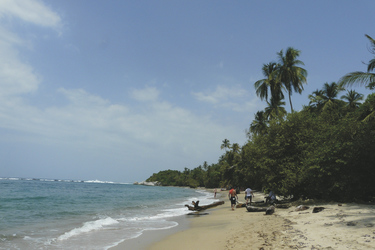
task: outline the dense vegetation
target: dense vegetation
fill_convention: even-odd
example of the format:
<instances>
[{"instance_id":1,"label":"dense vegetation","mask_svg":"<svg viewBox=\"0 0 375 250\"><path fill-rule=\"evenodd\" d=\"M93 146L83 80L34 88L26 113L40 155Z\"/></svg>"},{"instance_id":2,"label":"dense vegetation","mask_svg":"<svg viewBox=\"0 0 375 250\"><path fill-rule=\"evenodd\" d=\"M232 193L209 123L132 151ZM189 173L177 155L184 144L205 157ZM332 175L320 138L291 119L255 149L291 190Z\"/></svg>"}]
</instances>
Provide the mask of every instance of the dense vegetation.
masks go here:
<instances>
[{"instance_id":1,"label":"dense vegetation","mask_svg":"<svg viewBox=\"0 0 375 250\"><path fill-rule=\"evenodd\" d=\"M248 142L241 147L236 143L231 144L226 138L220 148L226 151L215 164L208 165L207 162L191 170L186 167L183 172L172 170L166 170L152 175L147 181L158 181L165 185L198 187L203 186L209 188L235 186L245 188L249 186L254 189L267 191L274 190L278 195L287 196L339 200L359 200L374 201L375 197L375 168L375 93L371 94L363 101L363 95L344 88L356 84L375 89L375 58L369 62L367 72L353 72L346 75L336 83L325 83L322 88L315 91L309 96L309 103L300 112L293 111L291 96L293 92L301 93L306 82L307 71L301 67L304 62L297 60L301 52L289 47L284 54L282 50L277 54L280 61L262 65L265 78L254 83L257 95L268 104L265 110L257 112L248 132ZM283 107L285 96L288 97L292 112L288 114ZM375 40L366 35L371 44L371 53L375 54Z\"/></svg>"}]
</instances>

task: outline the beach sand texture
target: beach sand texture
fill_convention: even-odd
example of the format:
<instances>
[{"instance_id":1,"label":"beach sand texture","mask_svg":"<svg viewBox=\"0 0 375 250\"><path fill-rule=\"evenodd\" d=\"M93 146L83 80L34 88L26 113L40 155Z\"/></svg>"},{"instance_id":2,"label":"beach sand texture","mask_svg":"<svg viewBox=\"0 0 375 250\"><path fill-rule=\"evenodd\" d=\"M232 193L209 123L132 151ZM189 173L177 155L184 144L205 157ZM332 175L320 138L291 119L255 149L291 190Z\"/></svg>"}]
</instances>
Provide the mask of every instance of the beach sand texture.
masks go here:
<instances>
[{"instance_id":1,"label":"beach sand texture","mask_svg":"<svg viewBox=\"0 0 375 250\"><path fill-rule=\"evenodd\" d=\"M206 210L210 214L192 217L189 228L165 237L161 241L151 244L147 249L151 250L182 249L213 249L295 249L375 249L375 206L360 204L340 204L336 203L324 204L308 204L309 209L302 211L296 211L296 205L286 209L277 208L273 215L267 215L263 212L247 212L245 207L237 208L232 212L229 201L226 197L228 191L221 191L221 197L226 203L218 207ZM316 213L311 213L315 206L324 207L323 211ZM255 192L255 200L263 200L264 194ZM239 200L244 201L241 193Z\"/></svg>"}]
</instances>

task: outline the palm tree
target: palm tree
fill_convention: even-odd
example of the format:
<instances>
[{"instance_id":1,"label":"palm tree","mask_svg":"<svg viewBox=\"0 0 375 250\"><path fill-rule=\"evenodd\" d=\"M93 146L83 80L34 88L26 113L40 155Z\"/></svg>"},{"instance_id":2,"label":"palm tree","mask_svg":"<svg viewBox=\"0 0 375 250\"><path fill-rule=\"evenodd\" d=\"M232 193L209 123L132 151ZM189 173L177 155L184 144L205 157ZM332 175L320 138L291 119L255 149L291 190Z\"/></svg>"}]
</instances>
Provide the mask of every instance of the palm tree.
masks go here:
<instances>
[{"instance_id":1,"label":"palm tree","mask_svg":"<svg viewBox=\"0 0 375 250\"><path fill-rule=\"evenodd\" d=\"M277 68L280 66L275 63L275 62L271 62L267 64L263 64L262 71L263 75L267 78L259 80L258 81L254 83L254 88L255 86L257 96L259 96L261 100L265 99L268 103L268 94L270 90L271 99L272 98L284 99L284 96L282 92L283 87L281 83L276 79L278 79L277 74Z\"/></svg>"},{"instance_id":2,"label":"palm tree","mask_svg":"<svg viewBox=\"0 0 375 250\"><path fill-rule=\"evenodd\" d=\"M371 89L371 90L375 88L375 73L371 73L371 71L374 71L375 67L375 57L371 60L370 60L367 66L367 72L363 72L359 71L353 72L346 75L339 80L339 85L342 86L352 86L355 84L362 86L365 85L365 87ZM370 44L371 48L369 49L370 53L374 54L375 56L375 40L371 37L369 35L365 34L366 37L370 40Z\"/></svg>"},{"instance_id":3,"label":"palm tree","mask_svg":"<svg viewBox=\"0 0 375 250\"><path fill-rule=\"evenodd\" d=\"M286 115L287 112L286 111L284 107L281 106L286 104L285 103L285 102L275 99L271 99L271 102L267 103L269 104L268 107L265 108L265 112L264 113L267 119L270 120L278 118L280 118Z\"/></svg>"},{"instance_id":4,"label":"palm tree","mask_svg":"<svg viewBox=\"0 0 375 250\"><path fill-rule=\"evenodd\" d=\"M233 143L232 147L232 151L235 153L239 153L241 148L238 143Z\"/></svg>"},{"instance_id":5,"label":"palm tree","mask_svg":"<svg viewBox=\"0 0 375 250\"><path fill-rule=\"evenodd\" d=\"M203 168L206 172L208 168L208 164L207 161L204 161L203 166Z\"/></svg>"},{"instance_id":6,"label":"palm tree","mask_svg":"<svg viewBox=\"0 0 375 250\"><path fill-rule=\"evenodd\" d=\"M320 110L323 105L323 99L324 91L322 90L318 90L318 89L308 96L309 100L310 98L309 106L317 109Z\"/></svg>"},{"instance_id":7,"label":"palm tree","mask_svg":"<svg viewBox=\"0 0 375 250\"><path fill-rule=\"evenodd\" d=\"M230 141L226 139L225 138L222 142L224 143L221 145L221 149L225 149L226 151L226 149L232 147L230 145Z\"/></svg>"},{"instance_id":8,"label":"palm tree","mask_svg":"<svg viewBox=\"0 0 375 250\"><path fill-rule=\"evenodd\" d=\"M250 132L260 135L260 134L264 134L267 129L267 120L264 111L259 111L255 114L255 118L252 122L250 126Z\"/></svg>"},{"instance_id":9,"label":"palm tree","mask_svg":"<svg viewBox=\"0 0 375 250\"><path fill-rule=\"evenodd\" d=\"M335 105L340 103L341 101L337 99L339 93L344 89L334 82L330 83L332 84L325 83L323 87L323 95L321 96L322 100L322 105L323 103L324 108L327 107Z\"/></svg>"},{"instance_id":10,"label":"palm tree","mask_svg":"<svg viewBox=\"0 0 375 250\"><path fill-rule=\"evenodd\" d=\"M288 93L292 113L293 109L291 98L292 92L293 90L301 94L303 90L303 84L308 82L306 79L307 75L307 71L298 65L305 65L302 61L296 59L300 55L300 51L295 49L289 46L284 56L283 50L277 53L279 60L280 65L278 69L278 75L280 80L285 87Z\"/></svg>"},{"instance_id":11,"label":"palm tree","mask_svg":"<svg viewBox=\"0 0 375 250\"><path fill-rule=\"evenodd\" d=\"M339 86L336 82L331 82L331 84L325 83L324 82L323 89L323 98L325 102L332 101L330 102L335 102L339 93L344 90L343 88Z\"/></svg>"},{"instance_id":12,"label":"palm tree","mask_svg":"<svg viewBox=\"0 0 375 250\"><path fill-rule=\"evenodd\" d=\"M347 107L351 110L353 110L359 107L360 103L361 105L360 101L363 100L364 95L362 94L360 94L353 90L350 90L349 92L348 90L346 95L342 95L341 98L342 99L346 100L348 103L347 102Z\"/></svg>"}]
</instances>

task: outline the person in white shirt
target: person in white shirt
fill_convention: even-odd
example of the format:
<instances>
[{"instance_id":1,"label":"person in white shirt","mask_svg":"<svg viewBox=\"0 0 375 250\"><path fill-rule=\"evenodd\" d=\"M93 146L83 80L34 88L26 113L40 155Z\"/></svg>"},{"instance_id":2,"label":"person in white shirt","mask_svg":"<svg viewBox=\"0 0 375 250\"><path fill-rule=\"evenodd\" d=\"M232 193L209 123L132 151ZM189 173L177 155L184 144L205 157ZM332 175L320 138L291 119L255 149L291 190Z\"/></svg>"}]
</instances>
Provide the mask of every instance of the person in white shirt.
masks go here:
<instances>
[{"instance_id":1,"label":"person in white shirt","mask_svg":"<svg viewBox=\"0 0 375 250\"><path fill-rule=\"evenodd\" d=\"M245 197L246 201L246 205L249 203L251 205L252 198L254 195L254 194L251 188L247 188L245 191L246 195Z\"/></svg>"}]
</instances>

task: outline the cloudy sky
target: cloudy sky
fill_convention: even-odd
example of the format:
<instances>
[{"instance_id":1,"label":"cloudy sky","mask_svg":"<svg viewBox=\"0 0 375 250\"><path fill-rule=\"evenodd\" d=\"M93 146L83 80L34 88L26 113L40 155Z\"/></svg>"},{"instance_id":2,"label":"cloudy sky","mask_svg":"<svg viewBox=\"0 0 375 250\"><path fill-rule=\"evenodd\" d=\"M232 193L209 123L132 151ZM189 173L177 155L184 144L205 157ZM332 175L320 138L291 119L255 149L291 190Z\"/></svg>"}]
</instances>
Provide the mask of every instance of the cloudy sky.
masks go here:
<instances>
[{"instance_id":1,"label":"cloudy sky","mask_svg":"<svg viewBox=\"0 0 375 250\"><path fill-rule=\"evenodd\" d=\"M308 104L307 96L327 82L332 82L349 72L366 69L365 65L372 57L368 50L369 43L364 34L375 37L375 0L349 1L344 0L286 1L274 0L269 1L189 0L134 1L96 0L0 0L0 177L48 178L128 182L141 181L160 170L194 168L206 161L210 164L215 163L223 152L220 148L223 138L242 145L247 142L246 132L257 111L264 109L266 105L255 96L254 82L263 78L261 70L263 64L277 59L276 52L291 46L302 51L300 58L308 72L308 82L302 95L293 94L293 106L297 110ZM365 88L355 88L359 93L369 94Z\"/></svg>"}]
</instances>

